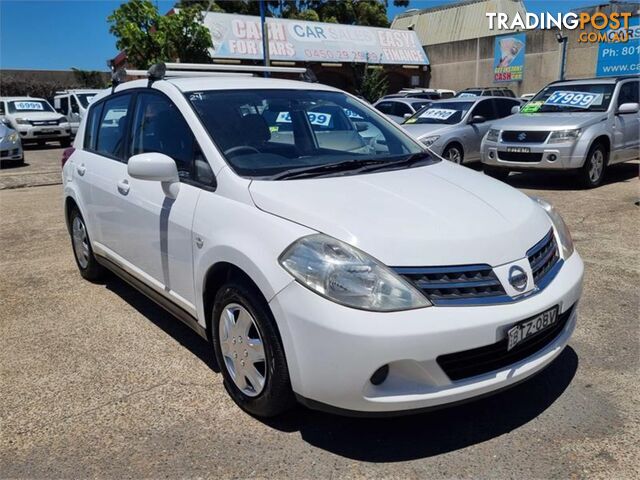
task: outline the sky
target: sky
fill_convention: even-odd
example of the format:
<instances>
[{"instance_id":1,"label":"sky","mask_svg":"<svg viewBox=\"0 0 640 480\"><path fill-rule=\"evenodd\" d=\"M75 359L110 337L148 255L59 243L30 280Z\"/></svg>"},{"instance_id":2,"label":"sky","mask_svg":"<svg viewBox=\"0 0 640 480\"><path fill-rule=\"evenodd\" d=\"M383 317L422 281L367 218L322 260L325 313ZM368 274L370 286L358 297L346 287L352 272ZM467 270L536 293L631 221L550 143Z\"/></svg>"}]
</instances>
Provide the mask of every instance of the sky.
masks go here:
<instances>
[{"instance_id":1,"label":"sky","mask_svg":"<svg viewBox=\"0 0 640 480\"><path fill-rule=\"evenodd\" d=\"M36 69L67 70L73 67L86 70L107 70L106 61L116 55L115 38L109 33L106 17L121 4L123 0L0 0L0 68L15 69ZM603 3L605 0L525 0L526 9L531 12L565 12L573 8ZM427 8L448 3L442 0L411 0L409 8ZM173 7L175 0L155 0L160 12L165 13ZM389 0L389 19L406 9L392 7L393 1Z\"/></svg>"}]
</instances>

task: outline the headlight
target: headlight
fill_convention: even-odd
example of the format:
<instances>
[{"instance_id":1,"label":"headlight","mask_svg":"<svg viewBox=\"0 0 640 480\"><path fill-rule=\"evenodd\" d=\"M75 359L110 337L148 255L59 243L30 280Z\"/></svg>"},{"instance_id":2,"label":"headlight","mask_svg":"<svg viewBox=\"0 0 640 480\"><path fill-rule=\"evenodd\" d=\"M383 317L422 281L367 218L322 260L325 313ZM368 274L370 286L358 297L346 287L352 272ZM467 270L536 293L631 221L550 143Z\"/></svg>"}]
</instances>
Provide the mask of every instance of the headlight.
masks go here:
<instances>
[{"instance_id":1,"label":"headlight","mask_svg":"<svg viewBox=\"0 0 640 480\"><path fill-rule=\"evenodd\" d=\"M548 143L558 143L571 142L577 140L581 131L580 129L573 129L569 130L553 131L549 138Z\"/></svg>"},{"instance_id":2,"label":"headlight","mask_svg":"<svg viewBox=\"0 0 640 480\"><path fill-rule=\"evenodd\" d=\"M570 257L574 251L574 247L571 235L569 230L563 219L557 210L549 203L542 199L532 196L531 198L541 206L546 212L550 218L555 232L560 243L563 258L566 259Z\"/></svg>"},{"instance_id":3,"label":"headlight","mask_svg":"<svg viewBox=\"0 0 640 480\"><path fill-rule=\"evenodd\" d=\"M499 138L500 132L500 130L494 129L489 129L485 137L485 140L495 142L497 142Z\"/></svg>"},{"instance_id":4,"label":"headlight","mask_svg":"<svg viewBox=\"0 0 640 480\"><path fill-rule=\"evenodd\" d=\"M418 290L387 267L365 253L343 242L322 234L314 234L298 240L285 250L278 262L300 283L320 295L336 303L359 309L373 311L396 311L426 307L431 304Z\"/></svg>"},{"instance_id":5,"label":"headlight","mask_svg":"<svg viewBox=\"0 0 640 480\"><path fill-rule=\"evenodd\" d=\"M31 123L26 119L20 118L16 118L15 120L16 124L28 125Z\"/></svg>"},{"instance_id":6,"label":"headlight","mask_svg":"<svg viewBox=\"0 0 640 480\"><path fill-rule=\"evenodd\" d=\"M9 134L7 138L7 140L14 143L18 141L19 137L19 136L17 132L12 132L14 133Z\"/></svg>"},{"instance_id":7,"label":"headlight","mask_svg":"<svg viewBox=\"0 0 640 480\"><path fill-rule=\"evenodd\" d=\"M420 141L424 146L429 147L439 139L439 136L431 136L427 137L424 137L420 139Z\"/></svg>"}]
</instances>

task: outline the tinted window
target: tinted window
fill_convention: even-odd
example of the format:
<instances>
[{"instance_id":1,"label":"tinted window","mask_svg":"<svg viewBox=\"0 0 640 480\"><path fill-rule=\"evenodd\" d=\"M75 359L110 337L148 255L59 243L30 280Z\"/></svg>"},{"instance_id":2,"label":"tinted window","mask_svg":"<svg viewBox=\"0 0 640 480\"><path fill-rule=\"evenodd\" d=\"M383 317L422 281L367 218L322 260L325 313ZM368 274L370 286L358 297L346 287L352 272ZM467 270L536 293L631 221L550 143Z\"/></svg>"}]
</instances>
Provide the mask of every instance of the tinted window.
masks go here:
<instances>
[{"instance_id":1,"label":"tinted window","mask_svg":"<svg viewBox=\"0 0 640 480\"><path fill-rule=\"evenodd\" d=\"M180 179L193 179L194 161L197 153L200 159L203 159L190 128L176 106L164 95L152 93L141 93L137 96L135 114L133 118L131 140L130 155L152 152L157 152L171 157L176 163Z\"/></svg>"},{"instance_id":2,"label":"tinted window","mask_svg":"<svg viewBox=\"0 0 640 480\"><path fill-rule=\"evenodd\" d=\"M520 102L512 100L504 99L497 99L493 101L497 110L497 118L502 118L511 115L511 111L514 106L520 106Z\"/></svg>"},{"instance_id":3,"label":"tinted window","mask_svg":"<svg viewBox=\"0 0 640 480\"><path fill-rule=\"evenodd\" d=\"M425 101L423 102L412 102L412 104L411 105L415 112L426 106L431 104L433 102L429 101Z\"/></svg>"},{"instance_id":4,"label":"tinted window","mask_svg":"<svg viewBox=\"0 0 640 480\"><path fill-rule=\"evenodd\" d=\"M536 102L540 102L540 107L537 113L554 112L591 112L598 111L603 112L607 110L611 101L614 88L614 84L610 83L589 83L585 84L573 83L568 84L553 84L546 87L537 94L529 103ZM595 98L586 108L574 105L569 102L565 105L553 104L544 104L555 92L578 92L582 94L588 94Z\"/></svg>"},{"instance_id":5,"label":"tinted window","mask_svg":"<svg viewBox=\"0 0 640 480\"><path fill-rule=\"evenodd\" d=\"M618 101L618 106L619 106L625 103L639 103L639 98L640 82L627 82L622 85L620 91Z\"/></svg>"},{"instance_id":6,"label":"tinted window","mask_svg":"<svg viewBox=\"0 0 640 480\"><path fill-rule=\"evenodd\" d=\"M84 108L87 108L90 102L96 94L94 93L78 93L76 95Z\"/></svg>"},{"instance_id":7,"label":"tinted window","mask_svg":"<svg viewBox=\"0 0 640 480\"><path fill-rule=\"evenodd\" d=\"M76 97L71 96L70 99L70 108L71 112L75 113L79 113L79 107L76 99L74 98Z\"/></svg>"},{"instance_id":8,"label":"tinted window","mask_svg":"<svg viewBox=\"0 0 640 480\"><path fill-rule=\"evenodd\" d=\"M64 115L68 115L69 111L69 106L68 97L62 97L59 99L60 105L60 112Z\"/></svg>"},{"instance_id":9,"label":"tinted window","mask_svg":"<svg viewBox=\"0 0 640 480\"><path fill-rule=\"evenodd\" d=\"M393 114L394 106L394 102L382 102L375 106L376 109L385 114Z\"/></svg>"},{"instance_id":10,"label":"tinted window","mask_svg":"<svg viewBox=\"0 0 640 480\"><path fill-rule=\"evenodd\" d=\"M394 106L394 110L392 114L398 116L402 116L405 114L414 112L411 109L407 104L399 102L393 102L396 104Z\"/></svg>"},{"instance_id":11,"label":"tinted window","mask_svg":"<svg viewBox=\"0 0 640 480\"><path fill-rule=\"evenodd\" d=\"M118 159L123 160L126 132L127 117L131 95L129 94L124 94L105 100L100 119L95 150L98 153Z\"/></svg>"},{"instance_id":12,"label":"tinted window","mask_svg":"<svg viewBox=\"0 0 640 480\"><path fill-rule=\"evenodd\" d=\"M95 141L97 137L98 128L100 124L100 120L103 106L105 104L100 103L89 110L85 130L84 144L84 148L88 150L95 150Z\"/></svg>"},{"instance_id":13,"label":"tinted window","mask_svg":"<svg viewBox=\"0 0 640 480\"><path fill-rule=\"evenodd\" d=\"M5 113L5 111L4 102L0 102L0 115L4 115Z\"/></svg>"},{"instance_id":14,"label":"tinted window","mask_svg":"<svg viewBox=\"0 0 640 480\"><path fill-rule=\"evenodd\" d=\"M494 100L489 99L485 100L479 102L473 110L471 115L474 116L478 115L483 117L487 120L492 120L498 118L495 111L494 106Z\"/></svg>"}]
</instances>

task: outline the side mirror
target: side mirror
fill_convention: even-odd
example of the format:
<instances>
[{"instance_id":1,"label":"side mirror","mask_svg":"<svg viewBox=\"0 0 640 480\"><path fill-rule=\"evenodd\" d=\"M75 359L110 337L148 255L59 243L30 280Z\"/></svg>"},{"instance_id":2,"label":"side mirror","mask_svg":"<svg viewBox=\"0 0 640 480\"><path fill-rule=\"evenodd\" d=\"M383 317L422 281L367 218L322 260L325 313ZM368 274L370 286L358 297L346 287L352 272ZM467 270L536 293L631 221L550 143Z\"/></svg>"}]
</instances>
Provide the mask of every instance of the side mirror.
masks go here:
<instances>
[{"instance_id":1,"label":"side mirror","mask_svg":"<svg viewBox=\"0 0 640 480\"><path fill-rule=\"evenodd\" d=\"M365 122L354 122L355 126L357 131L360 132L366 131L369 127L369 124Z\"/></svg>"},{"instance_id":2,"label":"side mirror","mask_svg":"<svg viewBox=\"0 0 640 480\"><path fill-rule=\"evenodd\" d=\"M409 113L405 113L403 116L404 119L406 119L410 118L413 114Z\"/></svg>"},{"instance_id":3,"label":"side mirror","mask_svg":"<svg viewBox=\"0 0 640 480\"><path fill-rule=\"evenodd\" d=\"M152 152L131 156L128 161L127 169L128 175L135 179L161 182L163 190L168 197L176 198L179 190L180 181L176 164L172 158L164 154Z\"/></svg>"},{"instance_id":4,"label":"side mirror","mask_svg":"<svg viewBox=\"0 0 640 480\"><path fill-rule=\"evenodd\" d=\"M620 106L617 111L618 114L629 114L638 113L640 110L640 104L638 103L625 103L621 105Z\"/></svg>"},{"instance_id":5,"label":"side mirror","mask_svg":"<svg viewBox=\"0 0 640 480\"><path fill-rule=\"evenodd\" d=\"M486 118L480 115L475 115L470 119L469 123L471 124L475 124L482 123L486 122Z\"/></svg>"},{"instance_id":6,"label":"side mirror","mask_svg":"<svg viewBox=\"0 0 640 480\"><path fill-rule=\"evenodd\" d=\"M520 112L520 106L513 106L511 110L511 114L516 114Z\"/></svg>"}]
</instances>

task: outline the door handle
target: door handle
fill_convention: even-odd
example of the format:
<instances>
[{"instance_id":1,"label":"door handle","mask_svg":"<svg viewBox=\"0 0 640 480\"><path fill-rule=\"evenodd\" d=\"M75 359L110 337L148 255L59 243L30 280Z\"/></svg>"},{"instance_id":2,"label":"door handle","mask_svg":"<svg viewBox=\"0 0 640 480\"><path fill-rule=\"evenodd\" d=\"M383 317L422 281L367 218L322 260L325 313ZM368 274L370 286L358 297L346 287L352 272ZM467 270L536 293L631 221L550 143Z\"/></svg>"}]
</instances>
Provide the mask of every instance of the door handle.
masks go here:
<instances>
[{"instance_id":1,"label":"door handle","mask_svg":"<svg viewBox=\"0 0 640 480\"><path fill-rule=\"evenodd\" d=\"M127 195L129 191L130 187L128 180L125 179L118 182L117 187L118 191L123 195Z\"/></svg>"},{"instance_id":2,"label":"door handle","mask_svg":"<svg viewBox=\"0 0 640 480\"><path fill-rule=\"evenodd\" d=\"M85 174L86 170L86 168L84 164L79 164L81 165L78 165L76 170L79 175L82 176Z\"/></svg>"}]
</instances>

